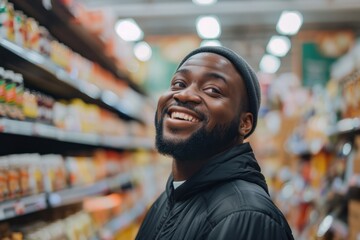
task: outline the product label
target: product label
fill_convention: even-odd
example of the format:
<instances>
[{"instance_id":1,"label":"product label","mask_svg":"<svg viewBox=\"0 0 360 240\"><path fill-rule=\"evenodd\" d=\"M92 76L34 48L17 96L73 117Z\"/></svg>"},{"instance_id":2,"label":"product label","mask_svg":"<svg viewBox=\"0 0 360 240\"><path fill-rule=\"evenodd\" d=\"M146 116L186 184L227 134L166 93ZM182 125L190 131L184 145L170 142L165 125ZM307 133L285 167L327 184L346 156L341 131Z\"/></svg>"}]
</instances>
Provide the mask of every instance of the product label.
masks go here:
<instances>
[{"instance_id":1,"label":"product label","mask_svg":"<svg viewBox=\"0 0 360 240\"><path fill-rule=\"evenodd\" d=\"M17 103L16 102L16 87L15 83L9 83L6 87L6 103L11 104Z\"/></svg>"},{"instance_id":2,"label":"product label","mask_svg":"<svg viewBox=\"0 0 360 240\"><path fill-rule=\"evenodd\" d=\"M5 102L5 98L6 88L5 82L4 80L0 80L0 103L4 103Z\"/></svg>"}]
</instances>

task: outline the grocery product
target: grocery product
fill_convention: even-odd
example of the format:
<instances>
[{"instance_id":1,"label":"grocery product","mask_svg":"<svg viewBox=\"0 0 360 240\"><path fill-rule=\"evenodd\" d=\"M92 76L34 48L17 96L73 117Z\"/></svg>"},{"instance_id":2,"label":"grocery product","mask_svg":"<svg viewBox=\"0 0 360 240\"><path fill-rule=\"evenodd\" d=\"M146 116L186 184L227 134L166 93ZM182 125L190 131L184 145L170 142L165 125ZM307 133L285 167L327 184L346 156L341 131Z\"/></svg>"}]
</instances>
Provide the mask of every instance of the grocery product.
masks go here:
<instances>
[{"instance_id":1,"label":"grocery product","mask_svg":"<svg viewBox=\"0 0 360 240\"><path fill-rule=\"evenodd\" d=\"M9 195L8 182L8 164L7 157L0 157L0 201L3 201L7 199Z\"/></svg>"},{"instance_id":2,"label":"grocery product","mask_svg":"<svg viewBox=\"0 0 360 240\"><path fill-rule=\"evenodd\" d=\"M5 108L6 94L6 88L5 73L5 69L1 67L0 68L0 117L2 117L6 116Z\"/></svg>"},{"instance_id":3,"label":"grocery product","mask_svg":"<svg viewBox=\"0 0 360 240\"><path fill-rule=\"evenodd\" d=\"M28 90L30 89L26 89L24 90L23 99L23 111L24 117L28 120L35 120L37 119L39 115L39 111L38 102L35 95L34 91Z\"/></svg>"},{"instance_id":4,"label":"grocery product","mask_svg":"<svg viewBox=\"0 0 360 240\"><path fill-rule=\"evenodd\" d=\"M15 75L15 73L14 72L10 70L6 70L4 74L5 82L6 86L5 87L5 108L6 116L7 116L11 118L15 118L16 116L16 83L14 79Z\"/></svg>"}]
</instances>

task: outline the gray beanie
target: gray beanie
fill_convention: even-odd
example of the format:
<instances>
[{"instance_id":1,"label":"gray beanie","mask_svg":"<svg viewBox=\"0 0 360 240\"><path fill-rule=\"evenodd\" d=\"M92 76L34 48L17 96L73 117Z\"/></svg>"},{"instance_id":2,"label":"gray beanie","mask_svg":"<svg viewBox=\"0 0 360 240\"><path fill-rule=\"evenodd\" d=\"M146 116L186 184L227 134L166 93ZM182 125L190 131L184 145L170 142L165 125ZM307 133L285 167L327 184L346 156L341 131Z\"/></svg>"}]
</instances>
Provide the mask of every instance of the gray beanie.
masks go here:
<instances>
[{"instance_id":1,"label":"gray beanie","mask_svg":"<svg viewBox=\"0 0 360 240\"><path fill-rule=\"evenodd\" d=\"M249 107L249 111L253 116L253 125L251 130L248 134L244 136L246 138L252 134L256 127L257 123L258 113L261 101L261 95L259 82L255 73L251 66L241 57L233 51L229 49L224 47L212 46L208 46L204 47L201 47L192 51L182 60L177 69L178 69L182 66L184 62L194 55L200 53L212 53L220 55L224 57L230 61L238 72L244 81L246 87L248 98Z\"/></svg>"}]
</instances>

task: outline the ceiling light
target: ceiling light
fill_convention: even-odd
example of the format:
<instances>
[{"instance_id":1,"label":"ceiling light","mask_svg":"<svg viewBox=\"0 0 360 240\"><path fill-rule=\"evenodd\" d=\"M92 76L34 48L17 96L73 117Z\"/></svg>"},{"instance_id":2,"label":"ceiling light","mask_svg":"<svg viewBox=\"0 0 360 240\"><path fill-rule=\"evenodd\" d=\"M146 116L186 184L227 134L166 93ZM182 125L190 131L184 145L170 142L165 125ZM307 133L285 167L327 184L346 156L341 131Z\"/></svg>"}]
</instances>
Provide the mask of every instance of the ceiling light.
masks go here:
<instances>
[{"instance_id":1,"label":"ceiling light","mask_svg":"<svg viewBox=\"0 0 360 240\"><path fill-rule=\"evenodd\" d=\"M143 62L147 61L151 58L152 54L152 50L148 43L147 43L144 41L137 43L134 47L134 54L138 60L143 61Z\"/></svg>"},{"instance_id":2,"label":"ceiling light","mask_svg":"<svg viewBox=\"0 0 360 240\"><path fill-rule=\"evenodd\" d=\"M222 46L221 42L218 40L203 40L200 45L201 47L206 46Z\"/></svg>"},{"instance_id":3,"label":"ceiling light","mask_svg":"<svg viewBox=\"0 0 360 240\"><path fill-rule=\"evenodd\" d=\"M138 25L134 20L129 18L130 19L124 19L117 21L117 23L115 25L115 30L118 35L124 40L127 41L137 41L142 39L143 37L143 32Z\"/></svg>"},{"instance_id":4,"label":"ceiling light","mask_svg":"<svg viewBox=\"0 0 360 240\"><path fill-rule=\"evenodd\" d=\"M280 17L276 27L277 31L281 34L288 35L295 35L299 30L303 22L303 17L301 13L297 11L283 11Z\"/></svg>"},{"instance_id":5,"label":"ceiling light","mask_svg":"<svg viewBox=\"0 0 360 240\"><path fill-rule=\"evenodd\" d=\"M214 39L219 37L221 33L221 29L219 21L217 17L213 16L202 16L204 17L199 17L197 20L196 28L199 36L204 39Z\"/></svg>"},{"instance_id":6,"label":"ceiling light","mask_svg":"<svg viewBox=\"0 0 360 240\"><path fill-rule=\"evenodd\" d=\"M284 36L272 36L267 46L266 50L271 54L276 56L281 57L285 56L287 54L291 47L291 43L288 37Z\"/></svg>"},{"instance_id":7,"label":"ceiling light","mask_svg":"<svg viewBox=\"0 0 360 240\"><path fill-rule=\"evenodd\" d=\"M193 0L193 3L199 5L209 5L214 4L218 1L216 0Z\"/></svg>"},{"instance_id":8,"label":"ceiling light","mask_svg":"<svg viewBox=\"0 0 360 240\"><path fill-rule=\"evenodd\" d=\"M261 71L267 73L275 73L279 68L281 64L280 61L280 59L274 56L266 54L262 58L259 65Z\"/></svg>"}]
</instances>

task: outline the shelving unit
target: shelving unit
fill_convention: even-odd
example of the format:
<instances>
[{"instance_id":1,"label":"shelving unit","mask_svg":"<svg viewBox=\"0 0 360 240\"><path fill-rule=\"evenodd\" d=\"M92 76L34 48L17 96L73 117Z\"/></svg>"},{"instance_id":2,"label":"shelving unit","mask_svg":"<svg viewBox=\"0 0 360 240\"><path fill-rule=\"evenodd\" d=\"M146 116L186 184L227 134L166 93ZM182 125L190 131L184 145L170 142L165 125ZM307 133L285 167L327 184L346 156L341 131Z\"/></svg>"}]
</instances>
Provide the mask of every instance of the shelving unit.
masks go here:
<instances>
[{"instance_id":1,"label":"shelving unit","mask_svg":"<svg viewBox=\"0 0 360 240\"><path fill-rule=\"evenodd\" d=\"M16 71L21 73L25 76L27 81L26 84L31 85L58 97L68 99L76 97L80 98L87 102L92 103L116 113L122 118L128 120L130 119L144 122L144 119L140 112L136 112L129 110L130 106L126 106L126 104L121 104L121 102L113 104L106 103L103 99L107 91L99 88L93 84L80 79L76 79L59 67L41 55L33 51L22 48L15 44L5 39L0 39L0 53L6 56L6 60L5 65L10 67ZM143 96L138 95L139 98L144 98L144 102L146 100Z\"/></svg>"},{"instance_id":2,"label":"shelving unit","mask_svg":"<svg viewBox=\"0 0 360 240\"><path fill-rule=\"evenodd\" d=\"M84 198L104 194L116 189L119 189L123 186L133 181L133 175L128 172L116 175L87 186L78 186L54 192L44 193L14 199L6 201L0 203L0 221L31 213L49 208L54 208L71 204L82 202ZM136 207L137 211L139 211L139 207ZM124 217L128 220L129 216ZM142 211L145 210L143 205Z\"/></svg>"},{"instance_id":3,"label":"shelving unit","mask_svg":"<svg viewBox=\"0 0 360 240\"><path fill-rule=\"evenodd\" d=\"M117 77L121 80L126 81L130 87L134 89L141 94L145 94L144 90L131 81L127 75L118 69L113 58L104 54L105 45L97 36L90 33L76 21L72 13L62 4L60 0L51 0L46 2L50 3L45 7L42 0L35 0L30 2L19 0L12 0L16 8L20 9L29 15L32 16L39 21L41 25L45 26L55 38L62 42L86 58L90 60L98 63L106 69L113 73Z\"/></svg>"},{"instance_id":4,"label":"shelving unit","mask_svg":"<svg viewBox=\"0 0 360 240\"><path fill-rule=\"evenodd\" d=\"M104 226L104 231L110 232L111 234L115 234L115 233L120 231L126 227L128 225L134 221L140 216L143 214L146 209L147 203L143 202L144 201L139 201L130 209L117 217L116 217L109 222Z\"/></svg>"},{"instance_id":5,"label":"shelving unit","mask_svg":"<svg viewBox=\"0 0 360 240\"><path fill-rule=\"evenodd\" d=\"M43 194L39 194L21 198L20 199L16 199L3 202L0 203L0 221L15 217L34 212L46 209L47 208L46 195L45 193L41 193Z\"/></svg>"},{"instance_id":6,"label":"shelving unit","mask_svg":"<svg viewBox=\"0 0 360 240\"><path fill-rule=\"evenodd\" d=\"M132 181L132 174L128 173L123 173L116 176L105 179L88 186L80 186L62 190L60 191L48 193L48 202L50 207L55 207L62 206L82 201L86 197L101 195L109 192L114 189L118 189L122 186Z\"/></svg>"},{"instance_id":7,"label":"shelving unit","mask_svg":"<svg viewBox=\"0 0 360 240\"><path fill-rule=\"evenodd\" d=\"M132 124L144 126L148 124L143 107L149 105L149 100L144 90L132 81L125 71L119 69L116 59L104 53L105 45L99 38L90 33L77 22L73 14L58 0L43 1L39 0L30 1L14 0L7 0L14 4L15 9L23 11L26 16L36 19L41 26L45 27L58 42L65 45L88 62L110 74L110 81L116 80L115 87L119 86L118 95L111 89L104 87L98 82L87 79L79 79L78 75L66 70L58 65L48 57L30 49L23 47L5 38L0 38L0 66L23 75L24 79L24 85L27 89L39 91L44 94L50 96L58 102L64 100L79 99L86 105L93 104L101 108L97 113L105 115L104 119L108 118L120 126L121 130L113 135L100 133L109 131L97 130L85 132L67 130L40 120L27 120L21 121L0 116L0 141L4 143L0 151L4 165L16 168L15 162L10 162L8 155L16 155L32 153L43 154L56 154L61 158L66 156L83 157L88 161L95 160L107 162L122 160L122 153L136 154L137 150L152 152L154 145L153 140L141 134L134 133ZM69 186L65 189L10 199L0 203L0 224L4 222L20 222L34 215L44 216L50 212L54 213L58 210L70 208L73 213L82 209L84 199L113 193L121 195L122 188L137 192L135 181L135 168L127 171L118 169L129 169L128 162L122 163L116 162L115 169L108 170L108 164L97 177L88 179L98 179L108 175L112 176L99 181L93 180L83 182L94 182L91 184L68 187L73 183L67 178L68 182L62 184ZM148 202L140 201L110 221L105 226L107 230L114 233L120 230L143 214ZM53 188L45 188L45 182L43 187L33 191L38 192ZM49 179L47 187L55 182ZM109 93L114 98L111 102L108 97ZM95 159L95 153L101 154L99 158ZM24 176L19 176L18 181L23 180ZM131 129L122 131L123 126ZM95 163L89 164L95 169ZM63 174L69 174L68 169ZM43 175L41 181L46 181ZM118 86L116 81L121 82Z\"/></svg>"},{"instance_id":8,"label":"shelving unit","mask_svg":"<svg viewBox=\"0 0 360 240\"><path fill-rule=\"evenodd\" d=\"M59 142L66 142L94 146L109 148L120 149L118 150L127 149L146 149L150 150L153 149L154 144L152 139L135 137L127 136L103 136L98 134L90 133L86 133L66 131L46 124L22 121L0 118L0 134L4 133L13 135L28 136L39 138L50 139L55 140Z\"/></svg>"}]
</instances>

